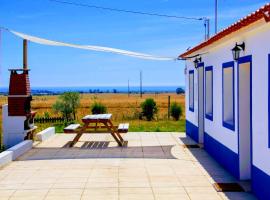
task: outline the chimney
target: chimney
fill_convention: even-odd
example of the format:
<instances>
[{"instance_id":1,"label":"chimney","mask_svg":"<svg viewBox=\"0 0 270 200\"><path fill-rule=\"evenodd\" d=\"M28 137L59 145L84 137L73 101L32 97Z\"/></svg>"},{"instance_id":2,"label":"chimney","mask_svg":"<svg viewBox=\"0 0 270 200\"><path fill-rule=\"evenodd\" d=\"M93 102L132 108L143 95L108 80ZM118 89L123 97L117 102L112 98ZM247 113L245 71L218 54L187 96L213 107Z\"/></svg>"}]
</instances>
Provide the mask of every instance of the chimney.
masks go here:
<instances>
[{"instance_id":1,"label":"chimney","mask_svg":"<svg viewBox=\"0 0 270 200\"><path fill-rule=\"evenodd\" d=\"M27 56L28 52L28 42L25 38L23 41L23 69L26 70L27 70L28 66L28 60L27 58L28 54Z\"/></svg>"}]
</instances>

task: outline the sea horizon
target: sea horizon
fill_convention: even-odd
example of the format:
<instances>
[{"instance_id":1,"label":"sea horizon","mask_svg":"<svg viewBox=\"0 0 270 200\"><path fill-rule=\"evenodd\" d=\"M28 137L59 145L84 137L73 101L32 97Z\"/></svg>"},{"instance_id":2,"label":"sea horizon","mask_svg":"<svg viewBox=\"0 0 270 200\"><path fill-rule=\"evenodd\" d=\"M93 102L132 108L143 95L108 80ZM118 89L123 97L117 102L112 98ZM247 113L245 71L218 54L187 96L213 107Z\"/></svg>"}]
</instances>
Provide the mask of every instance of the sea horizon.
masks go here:
<instances>
[{"instance_id":1,"label":"sea horizon","mask_svg":"<svg viewBox=\"0 0 270 200\"><path fill-rule=\"evenodd\" d=\"M140 91L140 86L131 86L130 85L129 90L127 86L69 86L71 87L64 86L66 87L60 86L42 86L40 87L31 87L31 91L33 95L37 94L41 95L42 94L46 94L50 95L59 94L66 92L70 92L89 93L128 93L128 89L130 93L139 93ZM185 90L185 86L143 86L142 88L142 92L145 93L167 93L176 92L177 87L178 88L183 88L181 89ZM8 92L8 87L0 87L0 93L3 94L7 94Z\"/></svg>"}]
</instances>

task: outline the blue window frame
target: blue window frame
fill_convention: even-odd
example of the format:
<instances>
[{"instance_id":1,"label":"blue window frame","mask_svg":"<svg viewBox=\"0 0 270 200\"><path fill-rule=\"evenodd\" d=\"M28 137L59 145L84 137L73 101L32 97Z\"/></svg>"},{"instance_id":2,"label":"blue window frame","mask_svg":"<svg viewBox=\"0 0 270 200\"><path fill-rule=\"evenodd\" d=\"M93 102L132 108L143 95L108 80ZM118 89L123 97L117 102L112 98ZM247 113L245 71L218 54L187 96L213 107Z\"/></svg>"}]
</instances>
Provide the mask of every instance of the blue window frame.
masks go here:
<instances>
[{"instance_id":1,"label":"blue window frame","mask_svg":"<svg viewBox=\"0 0 270 200\"><path fill-rule=\"evenodd\" d=\"M235 129L235 92L234 73L234 61L230 61L232 62L223 63L222 68L222 112L223 126L229 129L234 131Z\"/></svg>"},{"instance_id":2,"label":"blue window frame","mask_svg":"<svg viewBox=\"0 0 270 200\"><path fill-rule=\"evenodd\" d=\"M269 115L270 111L270 54L268 54L268 146L270 149L270 113Z\"/></svg>"},{"instance_id":3,"label":"blue window frame","mask_svg":"<svg viewBox=\"0 0 270 200\"><path fill-rule=\"evenodd\" d=\"M189 78L188 76L189 80L189 111L195 112L194 111L194 70L190 70L189 73Z\"/></svg>"},{"instance_id":4,"label":"blue window frame","mask_svg":"<svg viewBox=\"0 0 270 200\"><path fill-rule=\"evenodd\" d=\"M207 66L209 67L205 67L205 118L209 119L209 120L213 121L213 67L211 66Z\"/></svg>"}]
</instances>

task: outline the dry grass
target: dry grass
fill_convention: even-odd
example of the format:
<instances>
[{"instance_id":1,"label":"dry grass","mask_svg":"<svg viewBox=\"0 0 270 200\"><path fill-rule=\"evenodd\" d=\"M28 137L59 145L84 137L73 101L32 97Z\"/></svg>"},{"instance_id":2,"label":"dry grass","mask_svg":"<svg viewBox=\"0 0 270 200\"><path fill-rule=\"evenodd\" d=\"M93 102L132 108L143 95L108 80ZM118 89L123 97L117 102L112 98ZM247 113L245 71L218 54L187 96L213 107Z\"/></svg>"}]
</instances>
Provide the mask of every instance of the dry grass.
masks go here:
<instances>
[{"instance_id":1,"label":"dry grass","mask_svg":"<svg viewBox=\"0 0 270 200\"><path fill-rule=\"evenodd\" d=\"M180 95L172 94L147 94L143 95L143 98L140 98L139 95L131 95L128 98L127 94L96 94L98 95L90 94L81 94L81 105L78 111L77 115L79 119L83 116L90 113L90 107L94 101L98 101L102 103L107 106L108 112L113 114L113 120L119 121L125 119L132 119L135 111L140 111L140 106L141 102L148 98L154 98L157 103L159 110L158 119L163 119L167 117L168 99L168 95L172 96L171 97L171 102L177 102L181 104L184 109L184 96ZM58 115L53 112L51 108L54 103L57 100L58 96L34 96L34 99L32 103L32 108L38 112L38 116L43 116L45 112L49 112L53 116Z\"/></svg>"},{"instance_id":2,"label":"dry grass","mask_svg":"<svg viewBox=\"0 0 270 200\"><path fill-rule=\"evenodd\" d=\"M169 121L167 120L168 98L169 95L171 96L171 103L174 102L180 103L183 109L183 115L184 113L184 102L185 100L183 95L169 94L148 94L144 94L142 99L138 94L131 94L129 98L127 94L81 94L81 104L78 110L77 115L78 121L84 116L90 113L90 109L91 105L94 101L98 101L103 103L108 109L108 113L114 114L112 119L115 124L123 121L131 123L131 129L135 131L146 130L141 127L145 127L143 126L152 127L152 128L148 130L154 130L161 131L165 130L172 131L179 126L179 131L182 130L183 124L182 122L175 122L171 120ZM57 100L58 96L34 96L32 103L32 109L37 111L37 116L42 117L44 116L45 112L49 113L51 117L59 115L53 112L52 106ZM140 103L147 98L153 98L157 103L159 111L155 121L151 122L147 122L136 119L136 113L140 112ZM0 105L7 103L7 97L0 96ZM40 129L45 128L45 126L49 126L50 124L41 125ZM1 115L0 119L1 121L0 126L2 125ZM184 119L184 116L181 118Z\"/></svg>"}]
</instances>

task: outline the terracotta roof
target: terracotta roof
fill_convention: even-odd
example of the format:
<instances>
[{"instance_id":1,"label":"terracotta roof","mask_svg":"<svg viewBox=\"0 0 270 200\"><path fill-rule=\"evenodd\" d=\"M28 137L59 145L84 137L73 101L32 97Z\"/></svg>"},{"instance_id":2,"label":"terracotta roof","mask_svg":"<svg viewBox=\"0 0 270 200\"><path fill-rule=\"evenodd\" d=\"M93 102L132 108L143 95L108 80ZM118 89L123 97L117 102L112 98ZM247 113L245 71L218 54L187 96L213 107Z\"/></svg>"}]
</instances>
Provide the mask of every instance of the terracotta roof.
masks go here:
<instances>
[{"instance_id":1,"label":"terracotta roof","mask_svg":"<svg viewBox=\"0 0 270 200\"><path fill-rule=\"evenodd\" d=\"M205 41L191 49L180 55L179 57L183 58L211 44L212 44L217 41L243 28L248 26L253 23L263 18L264 18L266 22L269 22L270 20L270 3L268 3L256 11L245 17L241 19L235 23L225 29L224 29L206 41Z\"/></svg>"}]
</instances>

